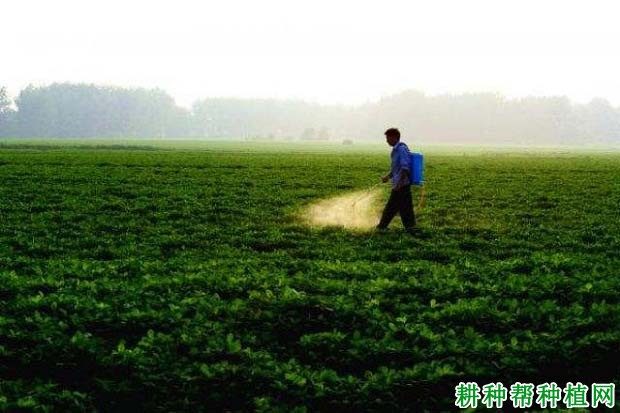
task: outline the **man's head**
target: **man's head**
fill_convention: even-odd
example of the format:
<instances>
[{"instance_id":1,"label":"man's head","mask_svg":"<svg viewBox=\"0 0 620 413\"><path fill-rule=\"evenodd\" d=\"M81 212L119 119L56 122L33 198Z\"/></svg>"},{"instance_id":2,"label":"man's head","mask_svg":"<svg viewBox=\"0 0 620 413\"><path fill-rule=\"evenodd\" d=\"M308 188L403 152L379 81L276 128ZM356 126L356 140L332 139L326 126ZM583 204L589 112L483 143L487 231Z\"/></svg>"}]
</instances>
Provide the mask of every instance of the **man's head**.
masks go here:
<instances>
[{"instance_id":1,"label":"man's head","mask_svg":"<svg viewBox=\"0 0 620 413\"><path fill-rule=\"evenodd\" d=\"M389 145L391 146L395 146L400 140L400 133L398 129L396 128L390 128L385 131L386 140Z\"/></svg>"}]
</instances>

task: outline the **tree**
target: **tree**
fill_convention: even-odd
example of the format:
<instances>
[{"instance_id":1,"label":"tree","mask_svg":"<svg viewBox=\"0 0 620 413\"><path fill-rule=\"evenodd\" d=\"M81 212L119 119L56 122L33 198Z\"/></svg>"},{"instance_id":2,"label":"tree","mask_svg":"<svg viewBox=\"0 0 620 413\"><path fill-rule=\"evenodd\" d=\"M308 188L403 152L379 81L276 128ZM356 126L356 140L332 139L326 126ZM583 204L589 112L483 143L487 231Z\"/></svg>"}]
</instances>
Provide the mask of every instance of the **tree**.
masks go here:
<instances>
[{"instance_id":1,"label":"tree","mask_svg":"<svg viewBox=\"0 0 620 413\"><path fill-rule=\"evenodd\" d=\"M304 140L314 140L316 136L316 132L314 128L306 128L303 132L301 136L301 139Z\"/></svg>"},{"instance_id":2,"label":"tree","mask_svg":"<svg viewBox=\"0 0 620 413\"><path fill-rule=\"evenodd\" d=\"M172 97L160 89L144 89L140 88L128 89L92 85L63 83L42 87L28 87L22 91L17 99L19 128L22 136L47 137L124 137L147 138L166 138L187 129L187 111L177 107Z\"/></svg>"},{"instance_id":3,"label":"tree","mask_svg":"<svg viewBox=\"0 0 620 413\"><path fill-rule=\"evenodd\" d=\"M15 112L12 107L12 102L5 87L0 87L0 136L5 137L10 136L14 134L14 124Z\"/></svg>"},{"instance_id":4,"label":"tree","mask_svg":"<svg viewBox=\"0 0 620 413\"><path fill-rule=\"evenodd\" d=\"M317 139L320 140L329 140L329 135L330 137L329 131L327 127L323 127L318 131L317 135Z\"/></svg>"},{"instance_id":5,"label":"tree","mask_svg":"<svg viewBox=\"0 0 620 413\"><path fill-rule=\"evenodd\" d=\"M10 111L12 102L8 95L8 93L6 87L0 87L0 114Z\"/></svg>"}]
</instances>

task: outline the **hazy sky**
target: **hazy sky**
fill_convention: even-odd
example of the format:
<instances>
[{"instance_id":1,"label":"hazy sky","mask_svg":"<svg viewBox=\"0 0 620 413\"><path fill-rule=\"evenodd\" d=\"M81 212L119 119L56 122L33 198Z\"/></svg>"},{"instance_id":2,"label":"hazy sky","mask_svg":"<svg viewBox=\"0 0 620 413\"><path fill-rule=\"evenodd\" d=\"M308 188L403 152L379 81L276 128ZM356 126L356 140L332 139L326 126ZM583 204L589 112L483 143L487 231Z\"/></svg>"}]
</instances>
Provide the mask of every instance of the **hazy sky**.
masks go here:
<instances>
[{"instance_id":1,"label":"hazy sky","mask_svg":"<svg viewBox=\"0 0 620 413\"><path fill-rule=\"evenodd\" d=\"M100 83L127 86L161 87L171 93L181 105L189 105L196 97L221 96L302 98L325 103L359 103L412 87L430 93L473 91L497 91L510 96L564 94L581 103L599 95L620 106L620 26L618 22L620 7L613 1L471 1L428 1L252 0L187 1L89 0L5 0L1 7L0 85L8 86L13 95L28 83L41 84L63 81Z\"/></svg>"}]
</instances>

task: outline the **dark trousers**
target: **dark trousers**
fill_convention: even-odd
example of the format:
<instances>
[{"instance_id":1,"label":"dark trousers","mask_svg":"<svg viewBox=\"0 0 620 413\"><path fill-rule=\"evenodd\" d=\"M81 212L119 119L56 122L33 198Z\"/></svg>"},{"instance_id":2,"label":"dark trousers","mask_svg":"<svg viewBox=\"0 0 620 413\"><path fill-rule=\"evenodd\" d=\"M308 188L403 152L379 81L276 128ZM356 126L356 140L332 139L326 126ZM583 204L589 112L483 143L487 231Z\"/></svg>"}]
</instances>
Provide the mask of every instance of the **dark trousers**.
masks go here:
<instances>
[{"instance_id":1,"label":"dark trousers","mask_svg":"<svg viewBox=\"0 0 620 413\"><path fill-rule=\"evenodd\" d=\"M411 190L411 185L407 185L397 190L392 190L388 201L384 209L380 222L376 228L385 229L397 213L399 213L404 227L409 230L415 228L415 216L413 208Z\"/></svg>"}]
</instances>

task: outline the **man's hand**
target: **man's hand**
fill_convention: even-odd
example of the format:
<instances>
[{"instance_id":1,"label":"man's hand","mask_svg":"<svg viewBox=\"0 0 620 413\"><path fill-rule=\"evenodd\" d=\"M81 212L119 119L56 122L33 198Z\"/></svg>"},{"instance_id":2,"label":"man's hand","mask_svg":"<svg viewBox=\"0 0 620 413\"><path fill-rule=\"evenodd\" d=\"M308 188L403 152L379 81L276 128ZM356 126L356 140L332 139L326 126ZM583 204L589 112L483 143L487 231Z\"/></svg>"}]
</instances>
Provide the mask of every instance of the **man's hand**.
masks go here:
<instances>
[{"instance_id":1,"label":"man's hand","mask_svg":"<svg viewBox=\"0 0 620 413\"><path fill-rule=\"evenodd\" d=\"M382 182L385 183L389 181L390 177L389 173L388 175L383 176L381 179Z\"/></svg>"}]
</instances>

